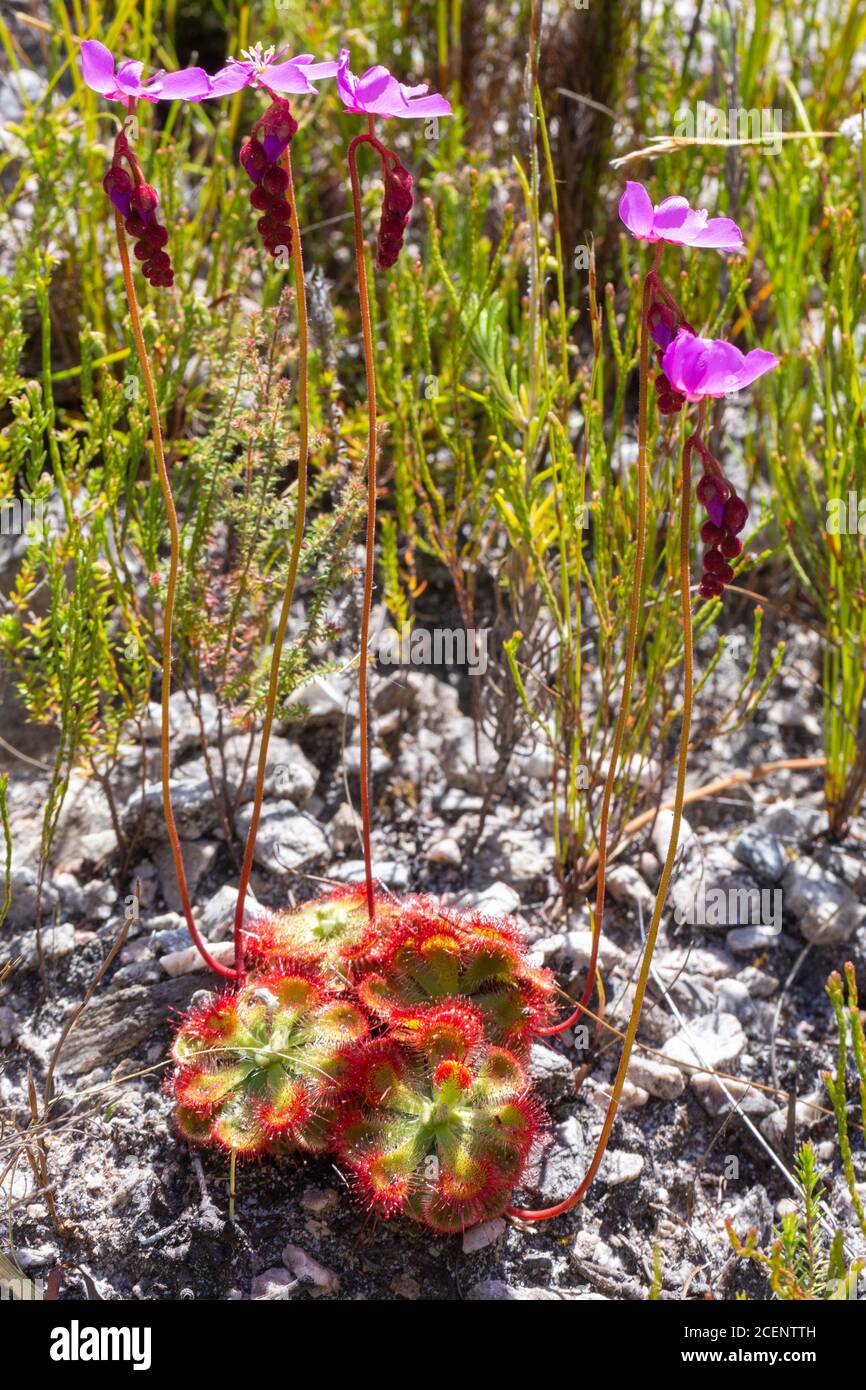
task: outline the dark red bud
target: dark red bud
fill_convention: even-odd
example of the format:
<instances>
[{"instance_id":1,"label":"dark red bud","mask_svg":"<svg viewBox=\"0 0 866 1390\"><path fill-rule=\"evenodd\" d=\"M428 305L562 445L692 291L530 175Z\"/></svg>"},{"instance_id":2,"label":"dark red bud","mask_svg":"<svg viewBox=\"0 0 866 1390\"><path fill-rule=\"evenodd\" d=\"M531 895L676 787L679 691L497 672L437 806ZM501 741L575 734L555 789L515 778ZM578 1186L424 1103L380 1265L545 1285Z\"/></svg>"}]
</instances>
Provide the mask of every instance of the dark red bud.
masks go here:
<instances>
[{"instance_id":1,"label":"dark red bud","mask_svg":"<svg viewBox=\"0 0 866 1390\"><path fill-rule=\"evenodd\" d=\"M155 210L159 205L159 197L155 189L149 185L145 183L136 186L131 196L130 202L132 210L139 215L144 222L149 222Z\"/></svg>"},{"instance_id":2,"label":"dark red bud","mask_svg":"<svg viewBox=\"0 0 866 1390\"><path fill-rule=\"evenodd\" d=\"M736 496L731 496L724 506L724 524L727 530L736 534L743 529L748 519L748 509L744 501Z\"/></svg>"},{"instance_id":3,"label":"dark red bud","mask_svg":"<svg viewBox=\"0 0 866 1390\"><path fill-rule=\"evenodd\" d=\"M735 535L726 532L719 542L719 547L724 557L729 560L735 558L741 554L743 549L743 542Z\"/></svg>"}]
</instances>

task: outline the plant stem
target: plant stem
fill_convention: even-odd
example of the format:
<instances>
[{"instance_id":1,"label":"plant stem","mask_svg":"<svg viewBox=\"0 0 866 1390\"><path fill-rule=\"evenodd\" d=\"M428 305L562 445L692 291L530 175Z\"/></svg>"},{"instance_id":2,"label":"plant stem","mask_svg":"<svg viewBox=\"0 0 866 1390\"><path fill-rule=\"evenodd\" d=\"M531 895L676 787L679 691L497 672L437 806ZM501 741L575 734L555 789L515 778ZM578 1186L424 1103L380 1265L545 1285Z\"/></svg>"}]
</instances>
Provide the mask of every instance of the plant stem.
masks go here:
<instances>
[{"instance_id":1,"label":"plant stem","mask_svg":"<svg viewBox=\"0 0 866 1390\"><path fill-rule=\"evenodd\" d=\"M164 614L162 653L161 720L161 771L165 820L185 919L193 942L204 960L216 973L229 978L234 978L234 971L215 960L203 942L192 914L185 870L170 794L170 739L169 704L171 684L171 654L173 619L179 564L180 547L178 521L164 453L160 417L151 368L144 339L123 222L119 211L115 210L116 233L134 341L148 404L156 466L170 533L170 558Z\"/></svg>"},{"instance_id":2,"label":"plant stem","mask_svg":"<svg viewBox=\"0 0 866 1390\"><path fill-rule=\"evenodd\" d=\"M647 320L653 285L662 254L662 243L658 243L653 265L644 282L642 308L639 377L639 410L637 475L638 495L634 569L626 644L622 689L607 773L603 790L598 841L598 866L592 947L583 994L576 1008L568 1018L552 1027L537 1030L542 1036L552 1036L574 1025L591 998L594 989L605 902L609 815L618 764L630 711L631 697L643 584L643 573L646 543L649 370L649 332Z\"/></svg>"},{"instance_id":3,"label":"plant stem","mask_svg":"<svg viewBox=\"0 0 866 1390\"><path fill-rule=\"evenodd\" d=\"M236 1169L237 1151L233 1149L230 1156L229 1177L229 1221L234 1224L235 1216L236 1182Z\"/></svg>"},{"instance_id":4,"label":"plant stem","mask_svg":"<svg viewBox=\"0 0 866 1390\"><path fill-rule=\"evenodd\" d=\"M362 328L368 408L367 479L367 518L365 542L365 566L361 616L359 663L359 726L361 819L368 918L372 925L376 917L372 867L370 812L370 765L368 687L369 632L373 584L377 488L377 465L376 384L359 176L357 165L357 150L360 144L368 143L380 149L373 133L371 117L369 133L358 136L350 144L347 157L352 189L355 255Z\"/></svg>"},{"instance_id":5,"label":"plant stem","mask_svg":"<svg viewBox=\"0 0 866 1390\"><path fill-rule=\"evenodd\" d=\"M252 813L240 876L234 923L235 972L240 985L245 979L243 916L264 792L268 750L278 695L281 657L299 568L306 518L309 439L308 366L308 323L302 247L290 155L287 148L280 160L289 177L286 195L290 211L298 335L298 370L299 446L296 515L293 539L281 610L275 635L257 768Z\"/></svg>"},{"instance_id":6,"label":"plant stem","mask_svg":"<svg viewBox=\"0 0 866 1390\"><path fill-rule=\"evenodd\" d=\"M694 434L686 442L683 450L680 519L680 551L679 562L683 635L683 706L679 745L676 786L671 833L645 946L633 1004L626 1031L619 1065L602 1129L589 1168L577 1189L565 1200L549 1208L533 1211L509 1208L509 1214L521 1219L535 1221L551 1219L565 1213L577 1204L587 1192L603 1159L616 1115L641 1014L655 944L677 853L683 807L693 696L692 619L690 593L690 559L691 453L694 446ZM702 402L696 434L700 433L703 423L704 407Z\"/></svg>"}]
</instances>

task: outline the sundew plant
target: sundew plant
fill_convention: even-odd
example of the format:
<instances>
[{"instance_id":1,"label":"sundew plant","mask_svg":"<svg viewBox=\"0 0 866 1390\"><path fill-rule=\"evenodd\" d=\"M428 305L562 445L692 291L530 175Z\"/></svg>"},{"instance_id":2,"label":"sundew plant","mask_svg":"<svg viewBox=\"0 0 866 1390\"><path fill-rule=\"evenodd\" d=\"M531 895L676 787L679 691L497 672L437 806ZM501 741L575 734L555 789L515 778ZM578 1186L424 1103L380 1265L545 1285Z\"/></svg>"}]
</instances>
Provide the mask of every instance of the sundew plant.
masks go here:
<instances>
[{"instance_id":1,"label":"sundew plant","mask_svg":"<svg viewBox=\"0 0 866 1390\"><path fill-rule=\"evenodd\" d=\"M0 1192L12 1244L57 1248L58 1281L85 1262L72 1173L88 1167L91 1122L131 1105L140 1172L165 1172L171 1223L181 1221L175 1171L220 1212L234 1267L266 1268L254 1222L293 1220L286 1287L337 1296L338 1281L303 1250L307 1238L366 1241L383 1270L398 1251L496 1251L496 1287L532 1288L527 1253L554 1283L626 1300L672 1293L676 1230L702 1254L676 1296L733 1299L733 1262L755 1298L839 1300L866 1265L863 1186L866 718L866 336L866 13L852 2L839 25L812 4L576 6L563 0L444 4L52 0L0 23L0 687L10 712L0 748L0 1030L11 1057ZM627 1224L648 1283L568 1246ZM798 1203L762 1231L751 1220L757 1189ZM617 1188L642 1181L653 1158L660 1201L629 1207ZM717 1207L701 1194L725 1156Z\"/></svg>"}]
</instances>

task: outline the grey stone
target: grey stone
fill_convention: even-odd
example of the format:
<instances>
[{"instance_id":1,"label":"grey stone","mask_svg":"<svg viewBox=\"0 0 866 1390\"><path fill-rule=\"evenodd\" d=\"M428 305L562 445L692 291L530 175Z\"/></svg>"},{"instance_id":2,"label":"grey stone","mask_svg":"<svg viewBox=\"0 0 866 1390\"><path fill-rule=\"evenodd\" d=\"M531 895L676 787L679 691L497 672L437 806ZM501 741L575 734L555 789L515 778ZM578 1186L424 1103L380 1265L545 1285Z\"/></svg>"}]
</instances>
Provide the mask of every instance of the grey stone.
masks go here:
<instances>
[{"instance_id":1,"label":"grey stone","mask_svg":"<svg viewBox=\"0 0 866 1390\"><path fill-rule=\"evenodd\" d=\"M748 954L757 951L762 951L776 947L782 942L782 936L772 927L757 926L732 928L725 937L727 947L735 954Z\"/></svg>"},{"instance_id":2,"label":"grey stone","mask_svg":"<svg viewBox=\"0 0 866 1390\"><path fill-rule=\"evenodd\" d=\"M751 1086L747 1081L721 1080L705 1071L692 1076L691 1085L700 1102L712 1117L717 1118L734 1108L725 1093L726 1089L741 1112L755 1119L763 1118L773 1111L776 1100Z\"/></svg>"},{"instance_id":3,"label":"grey stone","mask_svg":"<svg viewBox=\"0 0 866 1390\"><path fill-rule=\"evenodd\" d=\"M654 905L654 895L636 868L627 864L614 864L607 872L606 881L611 897L617 902L641 907L646 917L652 912Z\"/></svg>"},{"instance_id":4,"label":"grey stone","mask_svg":"<svg viewBox=\"0 0 866 1390\"><path fill-rule=\"evenodd\" d=\"M424 851L424 857L429 863L458 867L462 864L462 853L459 845L456 840L448 836L443 836L435 839Z\"/></svg>"},{"instance_id":5,"label":"grey stone","mask_svg":"<svg viewBox=\"0 0 866 1390\"><path fill-rule=\"evenodd\" d=\"M307 1285L334 1296L338 1293L340 1284L339 1277L334 1273L326 1268L299 1246L289 1244L282 1250L282 1258L285 1265L295 1277Z\"/></svg>"},{"instance_id":6,"label":"grey stone","mask_svg":"<svg viewBox=\"0 0 866 1390\"><path fill-rule=\"evenodd\" d=\"M277 877L321 863L328 856L328 844L322 830L313 818L297 809L291 801L284 800L266 805L259 822L254 859L260 866ZM249 804L241 808L237 818L239 831L245 836L248 832L253 807Z\"/></svg>"},{"instance_id":7,"label":"grey stone","mask_svg":"<svg viewBox=\"0 0 866 1390\"><path fill-rule=\"evenodd\" d=\"M110 881L94 878L84 884L81 891L82 910L86 919L92 922L106 922L119 907L119 896L115 887Z\"/></svg>"},{"instance_id":8,"label":"grey stone","mask_svg":"<svg viewBox=\"0 0 866 1390\"><path fill-rule=\"evenodd\" d=\"M220 941L232 935L233 931L238 892L236 888L227 884L222 887L207 902L198 920L199 928L203 936L210 941ZM269 915L268 909L258 902L249 887L246 892L244 904L244 925L248 927L261 917Z\"/></svg>"},{"instance_id":9,"label":"grey stone","mask_svg":"<svg viewBox=\"0 0 866 1390\"><path fill-rule=\"evenodd\" d=\"M56 926L43 922L40 934L44 959L48 962L53 962L71 954L75 946L75 927L70 923L64 923ZM31 971L38 968L39 960L36 931L32 931L21 937L0 944L0 963L15 959L18 963L17 968L23 971Z\"/></svg>"},{"instance_id":10,"label":"grey stone","mask_svg":"<svg viewBox=\"0 0 866 1390\"><path fill-rule=\"evenodd\" d=\"M645 1160L640 1154L608 1149L600 1167L598 1175L600 1181L610 1187L625 1185L639 1180L645 1167Z\"/></svg>"},{"instance_id":11,"label":"grey stone","mask_svg":"<svg viewBox=\"0 0 866 1390\"><path fill-rule=\"evenodd\" d=\"M866 907L859 904L850 889L843 883L831 875L817 862L804 856L790 864L785 873L782 886L785 897L785 906L797 917L800 930L805 939L816 945L831 946L846 942L866 918Z\"/></svg>"},{"instance_id":12,"label":"grey stone","mask_svg":"<svg viewBox=\"0 0 866 1390\"><path fill-rule=\"evenodd\" d=\"M192 944L177 951L164 955L160 959L159 964L164 973L170 977L178 977L210 968L207 964L196 946ZM234 944L231 940L217 943L211 943L209 947L210 954L221 965L232 965L234 958Z\"/></svg>"},{"instance_id":13,"label":"grey stone","mask_svg":"<svg viewBox=\"0 0 866 1390\"><path fill-rule=\"evenodd\" d=\"M409 866L404 862L389 860L374 860L372 867L373 876L376 881L396 891L401 891L409 887ZM365 877L365 865L363 859L352 859L334 867L331 876L339 882L348 883L356 883L363 882Z\"/></svg>"},{"instance_id":14,"label":"grey stone","mask_svg":"<svg viewBox=\"0 0 866 1390\"><path fill-rule=\"evenodd\" d=\"M759 824L748 828L740 835L734 846L734 853L738 860L751 870L759 880L775 884L779 881L786 869L788 861L782 840L765 830Z\"/></svg>"},{"instance_id":15,"label":"grey stone","mask_svg":"<svg viewBox=\"0 0 866 1390\"><path fill-rule=\"evenodd\" d=\"M496 768L498 757L495 747L483 731L479 731L477 756L474 721L468 716L459 716L450 723L446 733L441 763L447 781L450 786L476 793L484 787L485 777L493 773Z\"/></svg>"},{"instance_id":16,"label":"grey stone","mask_svg":"<svg viewBox=\"0 0 866 1390\"><path fill-rule=\"evenodd\" d=\"M167 1025L172 1010L185 1008L195 987L195 981L185 978L166 981L154 986L136 985L121 989L108 989L103 995L97 994L84 1011L64 1045L58 1069L61 1074L80 1075L89 1072L131 1052L139 1043Z\"/></svg>"},{"instance_id":17,"label":"grey stone","mask_svg":"<svg viewBox=\"0 0 866 1390\"><path fill-rule=\"evenodd\" d=\"M318 771L295 742L273 733L269 741L264 783L264 797L291 801L298 807L306 805L315 790L318 779ZM232 804L253 800L261 742L260 733L251 741L249 735L234 735L226 739L222 760L213 750L210 755L211 767L217 788L221 795L224 787ZM203 756L176 768L176 778L197 782L207 777L207 768Z\"/></svg>"},{"instance_id":18,"label":"grey stone","mask_svg":"<svg viewBox=\"0 0 866 1390\"><path fill-rule=\"evenodd\" d=\"M209 781L206 777L194 781L187 778L172 777L169 787L175 821L180 837L192 840L199 839L217 825L220 817L220 810ZM144 844L163 843L165 836L165 814L161 782L153 782L133 793L126 803L121 814L121 822L125 832L132 835L137 829Z\"/></svg>"},{"instance_id":19,"label":"grey stone","mask_svg":"<svg viewBox=\"0 0 866 1390\"><path fill-rule=\"evenodd\" d=\"M574 1095L573 1066L567 1057L540 1042L535 1042L531 1045L529 1070L531 1079L542 1096L551 1103L555 1103Z\"/></svg>"},{"instance_id":20,"label":"grey stone","mask_svg":"<svg viewBox=\"0 0 866 1390\"><path fill-rule=\"evenodd\" d=\"M506 1232L506 1222L500 1217L469 1228L464 1232L462 1242L463 1254L470 1254L476 1253L494 1243Z\"/></svg>"},{"instance_id":21,"label":"grey stone","mask_svg":"<svg viewBox=\"0 0 866 1390\"><path fill-rule=\"evenodd\" d=\"M11 893L11 903L4 927L14 929L35 926L36 889L37 873L28 866L17 866L13 864L10 875ZM42 897L42 915L43 921L50 918L59 898L56 888L47 880L43 882ZM0 875L0 902L5 894L6 879L4 870Z\"/></svg>"},{"instance_id":22,"label":"grey stone","mask_svg":"<svg viewBox=\"0 0 866 1390\"><path fill-rule=\"evenodd\" d=\"M703 1066L714 1069L721 1069L733 1062L746 1045L746 1036L738 1019L729 1013L713 1013L690 1021L687 1028L680 1031L664 1045L663 1053L673 1061L688 1064L689 1071L696 1066ZM697 1056L690 1039L694 1041Z\"/></svg>"},{"instance_id":23,"label":"grey stone","mask_svg":"<svg viewBox=\"0 0 866 1390\"><path fill-rule=\"evenodd\" d=\"M674 1100L685 1091L686 1079L682 1071L677 1067L658 1058L645 1054L635 1054L630 1060L627 1076L632 1083L655 1097L667 1100Z\"/></svg>"},{"instance_id":24,"label":"grey stone","mask_svg":"<svg viewBox=\"0 0 866 1390\"><path fill-rule=\"evenodd\" d=\"M181 841L181 851L190 897L194 895L199 884L212 865L217 852L216 843L204 841ZM175 912L182 911L182 905L171 847L166 843L154 849L152 857L159 874L163 896L169 909Z\"/></svg>"},{"instance_id":25,"label":"grey stone","mask_svg":"<svg viewBox=\"0 0 866 1390\"><path fill-rule=\"evenodd\" d=\"M550 1289L519 1286L513 1287L502 1280L494 1279L486 1279L478 1282L470 1288L466 1296L467 1300L476 1301L561 1301L558 1293Z\"/></svg>"}]
</instances>

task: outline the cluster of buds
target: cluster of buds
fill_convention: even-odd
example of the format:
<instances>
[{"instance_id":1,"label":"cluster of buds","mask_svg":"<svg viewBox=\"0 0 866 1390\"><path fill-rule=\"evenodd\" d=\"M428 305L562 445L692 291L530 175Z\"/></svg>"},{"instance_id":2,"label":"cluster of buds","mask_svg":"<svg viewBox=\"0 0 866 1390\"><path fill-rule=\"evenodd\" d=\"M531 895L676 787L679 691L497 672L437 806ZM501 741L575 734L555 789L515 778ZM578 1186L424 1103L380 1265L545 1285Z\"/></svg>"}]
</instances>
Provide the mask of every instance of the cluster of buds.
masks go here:
<instances>
[{"instance_id":1,"label":"cluster of buds","mask_svg":"<svg viewBox=\"0 0 866 1390\"><path fill-rule=\"evenodd\" d=\"M706 547L703 557L703 573L698 589L700 596L705 599L720 597L725 587L734 579L734 571L730 562L741 554L743 547L739 535L748 520L748 508L729 482L719 473L712 471L704 474L697 483L696 496L706 510L708 518L702 525L700 535Z\"/></svg>"},{"instance_id":2,"label":"cluster of buds","mask_svg":"<svg viewBox=\"0 0 866 1390\"><path fill-rule=\"evenodd\" d=\"M110 200L122 217L127 233L134 238L134 255L141 263L142 273L154 287L170 287L175 282L169 254L166 249L168 241L168 230L159 223L157 215L160 200L156 190L144 180L140 166L129 146L125 135L122 131L116 139L113 162L103 180L103 187ZM124 159L129 165L129 171L123 164Z\"/></svg>"},{"instance_id":3,"label":"cluster of buds","mask_svg":"<svg viewBox=\"0 0 866 1390\"><path fill-rule=\"evenodd\" d=\"M394 153L388 150L384 162L384 195L380 223L377 236L376 265L380 271L388 269L394 265L402 248L404 236L413 204L413 178Z\"/></svg>"},{"instance_id":4,"label":"cluster of buds","mask_svg":"<svg viewBox=\"0 0 866 1390\"><path fill-rule=\"evenodd\" d=\"M323 895L291 911L264 917L247 934L250 973L244 987L219 994L183 1017L171 1051L176 1067L168 1084L177 1104L176 1121L181 1135L195 1144L213 1144L238 1156L297 1151L333 1153L351 1175L362 1201L382 1216L402 1214L442 1233L460 1230L503 1212L545 1127L545 1114L526 1077L525 1060L532 1029L550 1019L553 982L549 972L531 967L517 929L506 920L449 911L425 896L399 902L377 898L371 925L364 890L351 887Z\"/></svg>"},{"instance_id":5,"label":"cluster of buds","mask_svg":"<svg viewBox=\"0 0 866 1390\"><path fill-rule=\"evenodd\" d=\"M275 257L283 250L290 256L292 249L291 213L288 198L289 174L280 161L298 128L287 100L279 98L274 100L253 128L252 134L241 147L239 158L245 171L255 186L250 194L250 204L263 215L257 220L257 229L269 254Z\"/></svg>"},{"instance_id":6,"label":"cluster of buds","mask_svg":"<svg viewBox=\"0 0 866 1390\"><path fill-rule=\"evenodd\" d=\"M654 287L654 294L647 312L647 327L656 349L656 356L660 369L654 381L660 415L672 415L680 412L685 404L685 396L674 388L661 368L664 352L681 329L693 334L693 328L687 323L673 300L656 280Z\"/></svg>"}]
</instances>

